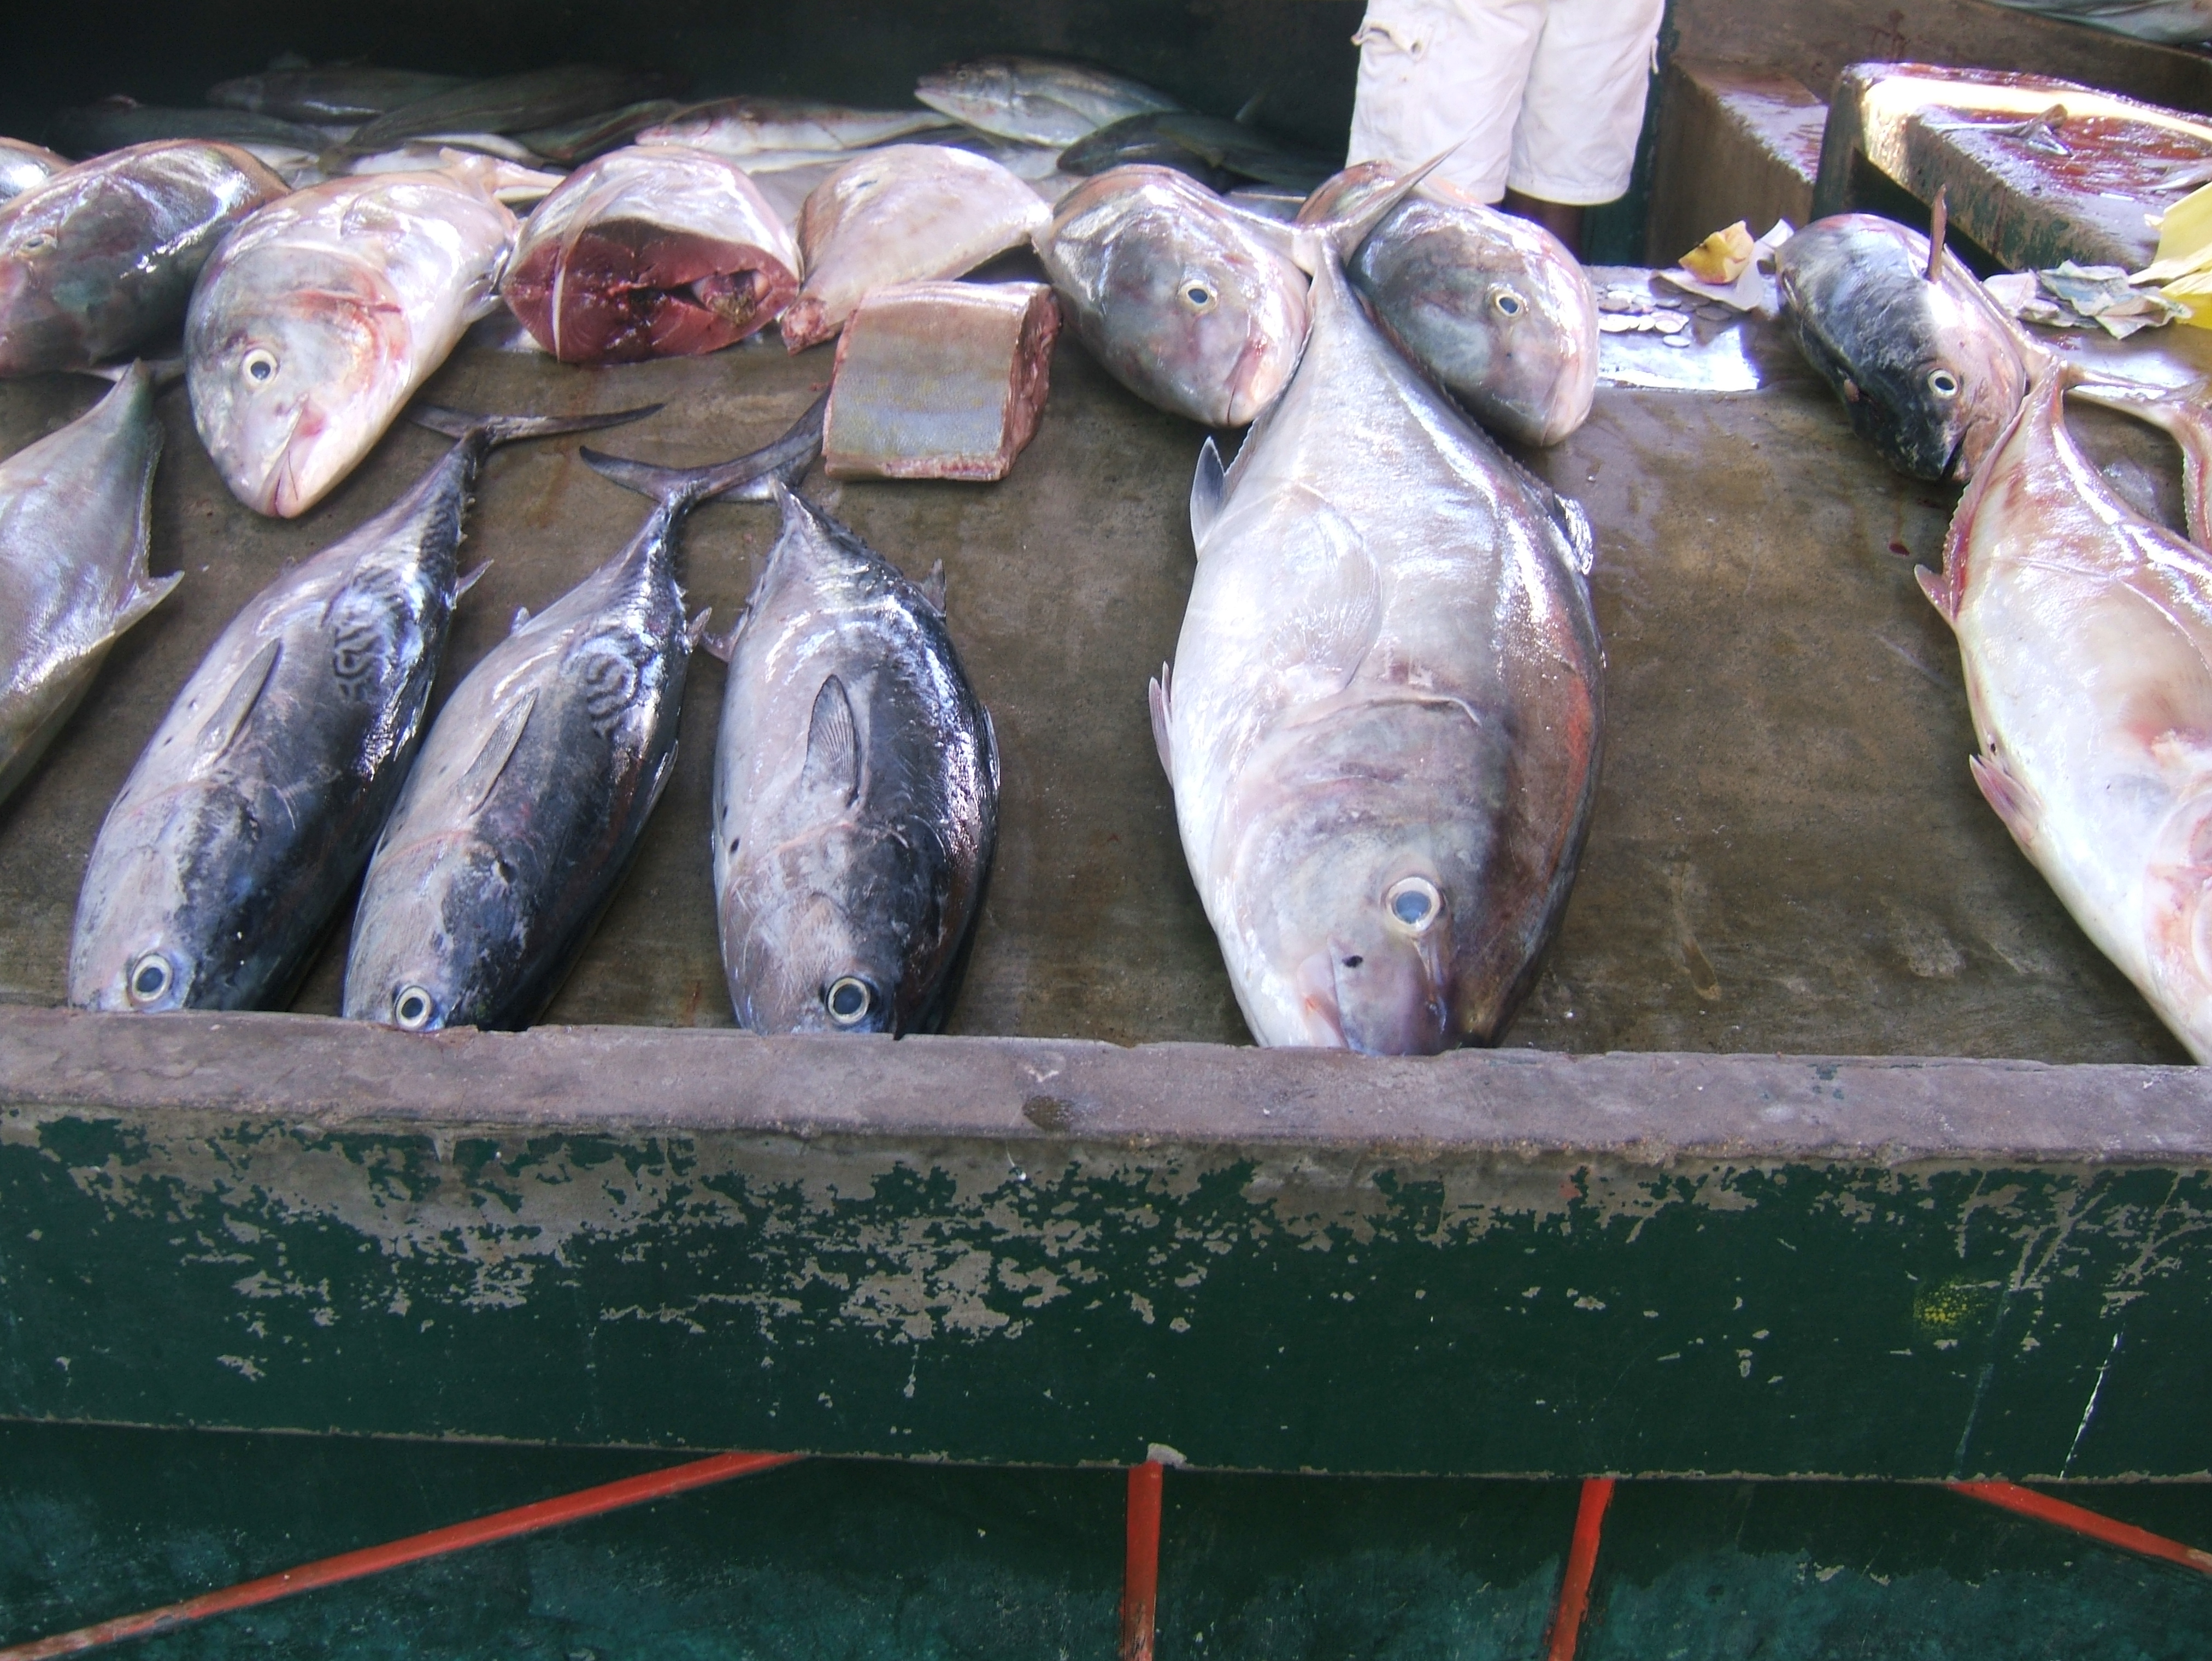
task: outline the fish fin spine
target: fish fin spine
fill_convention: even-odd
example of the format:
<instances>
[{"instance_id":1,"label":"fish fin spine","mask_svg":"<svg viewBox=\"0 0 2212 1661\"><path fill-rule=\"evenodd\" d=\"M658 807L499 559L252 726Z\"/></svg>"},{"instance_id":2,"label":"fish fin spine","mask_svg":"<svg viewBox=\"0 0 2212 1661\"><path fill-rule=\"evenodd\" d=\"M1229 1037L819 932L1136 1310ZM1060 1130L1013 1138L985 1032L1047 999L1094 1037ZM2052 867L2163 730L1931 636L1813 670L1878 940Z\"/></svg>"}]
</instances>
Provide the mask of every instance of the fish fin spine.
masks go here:
<instances>
[{"instance_id":1,"label":"fish fin spine","mask_svg":"<svg viewBox=\"0 0 2212 1661\"><path fill-rule=\"evenodd\" d=\"M1220 514L1226 494L1226 471L1215 439L1210 434L1204 441L1196 468L1189 499L1189 516L1194 546L1201 555L1207 533Z\"/></svg>"},{"instance_id":2,"label":"fish fin spine","mask_svg":"<svg viewBox=\"0 0 2212 1661\"><path fill-rule=\"evenodd\" d=\"M803 787L831 794L842 805L849 805L860 794L861 769L859 737L849 697L842 680L834 674L826 677L812 706L801 780Z\"/></svg>"},{"instance_id":3,"label":"fish fin spine","mask_svg":"<svg viewBox=\"0 0 2212 1661\"><path fill-rule=\"evenodd\" d=\"M458 580L454 592L454 598L456 602L471 590L491 570L492 561L486 561L462 575Z\"/></svg>"},{"instance_id":4,"label":"fish fin spine","mask_svg":"<svg viewBox=\"0 0 2212 1661\"><path fill-rule=\"evenodd\" d=\"M1172 784L1174 777L1170 731L1171 709L1170 688L1171 674L1170 665L1164 662L1158 676L1148 682L1148 699L1152 730L1158 754L1164 770Z\"/></svg>"},{"instance_id":5,"label":"fish fin spine","mask_svg":"<svg viewBox=\"0 0 2212 1661\"><path fill-rule=\"evenodd\" d=\"M1915 566L1914 572L1915 579L1924 595L1948 622L1955 629L1957 621L1958 599L1948 579L1956 560L1948 549L1944 568L1941 573L1924 566Z\"/></svg>"},{"instance_id":6,"label":"fish fin spine","mask_svg":"<svg viewBox=\"0 0 2212 1661\"><path fill-rule=\"evenodd\" d=\"M684 633L688 648L696 650L707 635L712 612L712 607L703 609L686 624Z\"/></svg>"},{"instance_id":7,"label":"fish fin spine","mask_svg":"<svg viewBox=\"0 0 2212 1661\"><path fill-rule=\"evenodd\" d=\"M933 563L931 572L917 587L923 598L941 618L945 615L946 575L943 560L938 559Z\"/></svg>"},{"instance_id":8,"label":"fish fin spine","mask_svg":"<svg viewBox=\"0 0 2212 1661\"><path fill-rule=\"evenodd\" d=\"M1978 755L1969 759L1970 773L1983 796L2023 851L2032 853L2039 826L2040 803L2033 790L2009 772L2000 755L1986 758Z\"/></svg>"}]
</instances>

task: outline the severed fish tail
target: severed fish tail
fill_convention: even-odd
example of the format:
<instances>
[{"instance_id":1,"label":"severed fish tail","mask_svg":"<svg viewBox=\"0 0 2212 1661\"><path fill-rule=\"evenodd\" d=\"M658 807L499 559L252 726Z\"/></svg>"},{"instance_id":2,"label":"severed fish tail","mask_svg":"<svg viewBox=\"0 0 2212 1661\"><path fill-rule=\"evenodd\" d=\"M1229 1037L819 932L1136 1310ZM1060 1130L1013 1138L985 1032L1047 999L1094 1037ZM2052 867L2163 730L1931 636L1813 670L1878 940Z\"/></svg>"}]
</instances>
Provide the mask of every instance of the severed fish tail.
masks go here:
<instances>
[{"instance_id":1,"label":"severed fish tail","mask_svg":"<svg viewBox=\"0 0 2212 1661\"><path fill-rule=\"evenodd\" d=\"M419 405L408 412L410 419L417 424L459 440L475 440L488 449L518 440L599 430L644 419L665 407L658 403L625 410L574 417L545 417L470 413L433 405Z\"/></svg>"},{"instance_id":2,"label":"severed fish tail","mask_svg":"<svg viewBox=\"0 0 2212 1661\"><path fill-rule=\"evenodd\" d=\"M586 448L580 452L588 465L616 482L664 503L679 502L687 506L730 494L744 500L769 500L775 484L794 487L820 454L829 392L825 391L781 438L756 452L711 466L686 469L665 467L604 454Z\"/></svg>"}]
</instances>

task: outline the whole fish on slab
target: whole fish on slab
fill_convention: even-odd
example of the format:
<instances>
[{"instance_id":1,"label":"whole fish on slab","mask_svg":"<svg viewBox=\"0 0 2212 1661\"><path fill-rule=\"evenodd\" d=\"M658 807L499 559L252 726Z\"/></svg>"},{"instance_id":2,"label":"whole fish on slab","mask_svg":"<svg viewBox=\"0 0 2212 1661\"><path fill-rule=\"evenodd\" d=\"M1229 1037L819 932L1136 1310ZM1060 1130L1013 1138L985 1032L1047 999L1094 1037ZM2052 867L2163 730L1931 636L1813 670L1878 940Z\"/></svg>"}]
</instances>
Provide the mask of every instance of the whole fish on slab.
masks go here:
<instances>
[{"instance_id":1,"label":"whole fish on slab","mask_svg":"<svg viewBox=\"0 0 2212 1661\"><path fill-rule=\"evenodd\" d=\"M458 599L474 579L460 574L458 554L469 496L485 454L501 443L610 427L650 411L571 419L469 415L429 409L416 418L455 437L454 446L398 500L337 543L284 571L240 611L179 693L112 806L94 842L77 908L70 966L70 1001L77 1007L121 1011L279 1007L290 995L360 872L408 770Z\"/></svg>"},{"instance_id":2,"label":"whole fish on slab","mask_svg":"<svg viewBox=\"0 0 2212 1661\"><path fill-rule=\"evenodd\" d=\"M274 70L227 80L209 89L204 99L209 105L312 124L356 123L436 94L450 93L470 83L463 77L359 64Z\"/></svg>"},{"instance_id":3,"label":"whole fish on slab","mask_svg":"<svg viewBox=\"0 0 2212 1661\"><path fill-rule=\"evenodd\" d=\"M678 112L637 135L639 143L686 145L728 157L750 167L749 158L773 152L842 153L873 147L951 125L944 114L933 109L872 110L793 97L746 94L698 104Z\"/></svg>"},{"instance_id":4,"label":"whole fish on slab","mask_svg":"<svg viewBox=\"0 0 2212 1661\"><path fill-rule=\"evenodd\" d=\"M2015 327L1970 270L1918 232L1873 215L1848 214L1819 221L1790 236L1775 257L1783 318L1808 362L1844 400L1852 427L1902 473L1931 481L1968 479L2019 405L2027 384L2027 369Z\"/></svg>"},{"instance_id":5,"label":"whole fish on slab","mask_svg":"<svg viewBox=\"0 0 2212 1661\"><path fill-rule=\"evenodd\" d=\"M0 136L0 203L8 200L42 184L72 164L67 159L39 146Z\"/></svg>"},{"instance_id":6,"label":"whole fish on slab","mask_svg":"<svg viewBox=\"0 0 2212 1661\"><path fill-rule=\"evenodd\" d=\"M2199 1062L2212 1061L2212 556L2121 502L2066 433L2062 403L2070 370L2041 359L2024 400L1983 457L1953 520L1940 578L1923 571L1921 583L1957 633L1979 752L1969 763L1983 795L2092 941L2131 979Z\"/></svg>"},{"instance_id":7,"label":"whole fish on slab","mask_svg":"<svg viewBox=\"0 0 2212 1661\"><path fill-rule=\"evenodd\" d=\"M1360 245L1347 267L1348 278L1390 337L1460 401L1486 429L1499 436L1536 446L1555 444L1579 427L1589 415L1596 386L1599 333L1596 297L1583 267L1553 234L1531 221L1493 209L1447 181L1432 179L1386 215ZM1367 162L1346 170L1316 192L1301 211L1304 223L1341 215L1395 185L1397 172L1387 162Z\"/></svg>"},{"instance_id":8,"label":"whole fish on slab","mask_svg":"<svg viewBox=\"0 0 2212 1661\"><path fill-rule=\"evenodd\" d=\"M957 64L921 78L915 90L916 100L972 127L1001 137L1063 148L1121 118L1141 113L1182 109L1178 101L1143 83L1085 64L1030 56L995 56Z\"/></svg>"},{"instance_id":9,"label":"whole fish on slab","mask_svg":"<svg viewBox=\"0 0 2212 1661\"><path fill-rule=\"evenodd\" d=\"M452 132L514 133L556 125L665 95L674 89L667 76L599 65L571 64L468 83L404 104L362 124L348 139L349 148L362 153L390 149L411 137Z\"/></svg>"},{"instance_id":10,"label":"whole fish on slab","mask_svg":"<svg viewBox=\"0 0 2212 1661\"><path fill-rule=\"evenodd\" d=\"M495 197L498 163L459 157L442 170L338 178L290 195L248 218L208 264L192 299L185 330L188 383L197 430L228 485L241 501L262 514L293 518L314 505L358 463L472 323L498 306L497 290L519 230L514 215Z\"/></svg>"},{"instance_id":11,"label":"whole fish on slab","mask_svg":"<svg viewBox=\"0 0 2212 1661\"><path fill-rule=\"evenodd\" d=\"M564 166L576 166L626 142L642 142L637 136L681 108L673 100L651 99L548 127L527 130L517 135L518 141L536 156Z\"/></svg>"},{"instance_id":12,"label":"whole fish on slab","mask_svg":"<svg viewBox=\"0 0 2212 1661\"><path fill-rule=\"evenodd\" d=\"M0 205L0 377L88 367L154 342L183 321L197 277L229 232L252 212L286 193L283 180L249 155L232 146L179 140L137 146L74 166Z\"/></svg>"},{"instance_id":13,"label":"whole fish on slab","mask_svg":"<svg viewBox=\"0 0 2212 1661\"><path fill-rule=\"evenodd\" d=\"M1057 164L1066 172L1088 175L1125 165L1160 165L1182 171L1218 191L1241 177L1311 191L1338 170L1328 159L1288 149L1243 124L1183 110L1127 116L1085 136L1063 151Z\"/></svg>"},{"instance_id":14,"label":"whole fish on slab","mask_svg":"<svg viewBox=\"0 0 2212 1661\"><path fill-rule=\"evenodd\" d=\"M1086 347L1126 387L1164 409L1217 427L1244 425L1276 397L1289 380L1307 335L1309 280L1289 257L1287 230L1231 208L1179 171L1132 166L1100 174L1067 195L1033 239L1036 251Z\"/></svg>"},{"instance_id":15,"label":"whole fish on slab","mask_svg":"<svg viewBox=\"0 0 2212 1661\"><path fill-rule=\"evenodd\" d=\"M329 136L312 125L234 110L143 105L125 97L59 111L50 124L49 135L56 147L71 155L86 158L99 157L120 149L161 140L198 140L239 144L262 143L314 149L327 147Z\"/></svg>"},{"instance_id":16,"label":"whole fish on slab","mask_svg":"<svg viewBox=\"0 0 2212 1661\"><path fill-rule=\"evenodd\" d=\"M677 146L634 144L586 164L544 200L526 221L502 287L507 303L541 345L563 363L620 362L714 351L752 334L780 314L799 290L799 250L774 209L738 167L718 156Z\"/></svg>"},{"instance_id":17,"label":"whole fish on slab","mask_svg":"<svg viewBox=\"0 0 2212 1661\"><path fill-rule=\"evenodd\" d=\"M782 492L782 525L727 650L729 666L716 754L712 839L722 955L738 1024L754 1032L840 1031L899 1034L937 1029L949 1009L994 852L1000 772L993 722L968 681L945 623L942 567L917 586L836 520L792 492Z\"/></svg>"},{"instance_id":18,"label":"whole fish on slab","mask_svg":"<svg viewBox=\"0 0 2212 1661\"><path fill-rule=\"evenodd\" d=\"M1027 239L1050 215L1030 187L994 161L961 149L939 145L903 144L864 152L831 174L809 196L800 215L797 237L806 274L799 293L780 322L786 345L793 353L835 336L866 294L892 283L958 276Z\"/></svg>"},{"instance_id":19,"label":"whole fish on slab","mask_svg":"<svg viewBox=\"0 0 2212 1661\"><path fill-rule=\"evenodd\" d=\"M153 409L153 373L140 362L131 366L88 414L0 462L0 803L17 787L83 697L113 642L170 591L179 576L152 577L148 566L149 496L163 435Z\"/></svg>"},{"instance_id":20,"label":"whole fish on slab","mask_svg":"<svg viewBox=\"0 0 2212 1661\"><path fill-rule=\"evenodd\" d=\"M757 492L764 476L802 472L819 450L820 403L787 436L763 452L710 469L667 470L584 454L595 467L659 500L644 524L621 553L535 616L519 613L514 631L475 666L441 707L371 858L355 922L343 985L343 1014L413 1031L526 1026L549 1003L621 879L674 764L678 724L690 656L706 620L687 621L675 570L682 522L697 503L733 490Z\"/></svg>"},{"instance_id":21,"label":"whole fish on slab","mask_svg":"<svg viewBox=\"0 0 2212 1661\"><path fill-rule=\"evenodd\" d=\"M1255 425L1225 476L1209 439L1191 495L1198 565L1171 673L1152 686L1155 736L1174 791L1184 850L1248 1023L1260 1042L1406 1054L1498 1040L1530 982L1568 892L1594 800L1601 708L1601 653L1587 585L1593 545L1584 516L1506 458L1373 328L1325 242L1315 252L1314 328L1291 385Z\"/></svg>"}]
</instances>

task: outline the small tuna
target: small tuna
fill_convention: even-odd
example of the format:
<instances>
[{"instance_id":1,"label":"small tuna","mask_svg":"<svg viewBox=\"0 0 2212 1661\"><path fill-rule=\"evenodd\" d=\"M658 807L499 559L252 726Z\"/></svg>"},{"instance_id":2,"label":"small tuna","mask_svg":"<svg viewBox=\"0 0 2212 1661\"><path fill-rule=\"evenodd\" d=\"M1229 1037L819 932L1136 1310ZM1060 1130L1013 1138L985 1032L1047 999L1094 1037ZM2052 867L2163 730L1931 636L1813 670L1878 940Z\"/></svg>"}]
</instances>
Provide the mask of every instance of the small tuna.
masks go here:
<instances>
[{"instance_id":1,"label":"small tuna","mask_svg":"<svg viewBox=\"0 0 2212 1661\"><path fill-rule=\"evenodd\" d=\"M998 56L963 63L921 77L915 91L917 100L987 133L1031 143L1065 147L1114 122L1132 115L1182 108L1175 100L1142 83L1087 64L1038 57Z\"/></svg>"}]
</instances>

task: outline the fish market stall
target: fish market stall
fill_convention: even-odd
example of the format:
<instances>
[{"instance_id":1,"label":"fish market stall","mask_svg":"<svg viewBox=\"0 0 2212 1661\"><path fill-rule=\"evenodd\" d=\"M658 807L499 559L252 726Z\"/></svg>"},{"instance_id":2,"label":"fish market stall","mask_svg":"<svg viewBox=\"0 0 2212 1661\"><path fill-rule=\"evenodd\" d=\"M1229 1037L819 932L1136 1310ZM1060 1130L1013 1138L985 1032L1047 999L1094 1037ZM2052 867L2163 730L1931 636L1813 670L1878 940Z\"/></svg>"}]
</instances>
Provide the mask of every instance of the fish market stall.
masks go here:
<instances>
[{"instance_id":1,"label":"fish market stall","mask_svg":"<svg viewBox=\"0 0 2212 1661\"><path fill-rule=\"evenodd\" d=\"M351 470L264 470L201 439L191 385L141 385L162 438L149 509L158 604L113 642L76 713L0 810L0 1416L608 1445L805 1450L1000 1462L1132 1462L1158 1444L1203 1467L1474 1474L1717 1472L1893 1477L2193 1476L2212 1470L2212 1440L2191 1405L2212 1295L2212 1092L2158 1014L2086 936L1977 790L1960 652L1915 573L1940 561L1957 489L1893 471L1781 326L1605 268L1587 286L1601 347L1565 433L1536 416L1498 474L1565 569L1587 554L1595 703L1555 791L1589 840L1498 1047L1419 1058L1255 1046L1178 829L1196 553L1224 561L1235 489L1199 420L1243 422L1292 373L1255 351L1186 418L1162 364L1096 344L1080 237L983 266L1006 290L963 361L996 482L902 478L873 458L813 474L793 440L866 341L787 354L759 309L795 299L808 336L872 307L828 252L858 209L928 157L813 195L786 250L764 188L732 255L629 334L569 304L585 200L514 309L476 324L419 388L437 409L542 418L530 431L392 424ZM356 861L283 1009L137 1015L68 1007L88 862L175 700L248 603L344 537L390 538L382 514L432 478L448 633L414 715L484 708L466 743L424 742L456 799L547 821L571 809L564 773L621 714L651 714L650 767L621 783L635 855L597 918L580 889L550 1002L525 1032L413 1031L448 994L395 973L353 1021ZM875 594L913 627L963 749L936 815L962 900L941 920L942 1034L737 1033L761 1009L728 965L730 870L799 792L863 793L871 752L841 681L782 711L803 762L728 836L725 678L763 674L733 623L775 615L762 572L799 517L888 562ZM672 658L533 751L523 659L617 555L654 573L650 625ZM2068 416L2118 495L2179 526L2185 488L2169 441L2116 413ZM64 429L108 394L82 374L0 380L0 455ZM278 650L204 724L226 746L286 671ZM1067 216L1018 195L960 270ZM1323 264L1312 313L1349 328L1351 289ZM472 157L470 225L516 179ZM1112 173L1067 187L1076 212L1120 210ZM873 987L822 993L830 1023L878 1014ZM361 200L381 187L348 174L279 201ZM722 349L613 362L676 335ZM1403 181L1367 178L1335 211L1362 212ZM1049 277L1069 318L1057 334L1037 305ZM1374 258L1352 268L1373 294L1397 279ZM1255 292L1297 264L1251 258ZM1201 187L1148 180L1140 208ZM2162 348L2212 369L2190 330Z\"/></svg>"}]
</instances>

